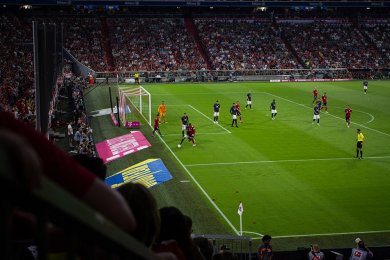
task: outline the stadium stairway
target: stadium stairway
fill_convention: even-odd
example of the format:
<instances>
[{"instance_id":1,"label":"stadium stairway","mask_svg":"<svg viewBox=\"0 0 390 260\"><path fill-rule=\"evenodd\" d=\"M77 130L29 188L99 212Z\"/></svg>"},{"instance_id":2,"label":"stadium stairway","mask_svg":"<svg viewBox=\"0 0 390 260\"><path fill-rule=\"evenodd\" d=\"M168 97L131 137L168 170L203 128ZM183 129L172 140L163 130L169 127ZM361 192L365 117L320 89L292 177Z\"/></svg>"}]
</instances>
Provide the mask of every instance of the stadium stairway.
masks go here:
<instances>
[{"instance_id":1,"label":"stadium stairway","mask_svg":"<svg viewBox=\"0 0 390 260\"><path fill-rule=\"evenodd\" d=\"M280 33L280 35L279 35L281 39L285 45L287 49L294 57L297 63L301 64L304 67L302 68L306 68L307 67L299 56L297 52L291 45L289 40L287 39L286 38L284 34L283 29L280 29L277 23L274 20L273 25L275 29L275 32L279 31Z\"/></svg>"},{"instance_id":2,"label":"stadium stairway","mask_svg":"<svg viewBox=\"0 0 390 260\"><path fill-rule=\"evenodd\" d=\"M101 25L102 31L101 29L102 43L105 55L105 59L107 63L109 70L113 70L115 68L111 45L110 39L108 26L106 17L102 17L101 20Z\"/></svg>"},{"instance_id":3,"label":"stadium stairway","mask_svg":"<svg viewBox=\"0 0 390 260\"><path fill-rule=\"evenodd\" d=\"M199 36L198 31L190 14L188 14L184 19L184 23L187 30L190 35L194 38L196 46L206 63L207 67L207 69L212 70L211 61L205 49L203 44L202 44Z\"/></svg>"}]
</instances>

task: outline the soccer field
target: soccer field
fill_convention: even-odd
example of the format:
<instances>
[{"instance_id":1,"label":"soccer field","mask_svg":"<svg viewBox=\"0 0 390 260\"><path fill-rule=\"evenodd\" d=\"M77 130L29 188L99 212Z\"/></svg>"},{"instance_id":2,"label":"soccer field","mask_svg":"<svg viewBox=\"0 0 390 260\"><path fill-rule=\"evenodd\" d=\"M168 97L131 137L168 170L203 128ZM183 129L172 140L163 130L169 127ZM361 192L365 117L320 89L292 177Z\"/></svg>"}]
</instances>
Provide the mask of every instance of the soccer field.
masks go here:
<instances>
[{"instance_id":1,"label":"soccer field","mask_svg":"<svg viewBox=\"0 0 390 260\"><path fill-rule=\"evenodd\" d=\"M195 225L207 224L207 216L196 216L196 211L191 212L191 206L212 208L210 218L216 218L229 233L238 234L240 227L237 211L239 203L243 201L243 234L257 238L264 234L270 234L277 239L304 237L308 239L331 236L336 241L338 236L372 236L375 243L389 243L390 225L389 218L390 210L390 84L385 81L369 81L368 95L363 93L362 81L307 83L255 83L155 84L142 86L152 94L152 113L154 117L161 100L166 102L168 123L161 125L162 139L151 137L151 128L145 127L141 129L152 144L160 148L141 153L130 160L136 160L144 156L155 157L168 156L167 166L176 178L175 182L164 184L171 188L157 193L164 196L158 199L167 205L173 204L172 197L188 196L186 187L191 183L201 196L194 196L194 202L187 200L181 204L183 211L193 217ZM312 123L313 114L312 91L316 86L320 96L327 91L329 113L321 113L320 127ZM177 146L181 139L181 117L184 112L188 114L190 121L196 128L196 148L186 141L179 150ZM98 141L115 135L108 119L95 119L94 130ZM240 100L243 120L238 127L231 127L230 106ZM365 136L363 160L356 160L356 128L361 129ZM111 174L127 166L129 160L124 157L108 166ZM213 124L213 105L217 99L221 105L219 124ZM344 109L347 104L352 107L351 127L347 128L344 117ZM271 120L270 105L272 99L277 100L277 120ZM253 93L252 110L245 110L247 92ZM96 109L106 108L90 96L87 104ZM199 227L200 232L211 233L216 230ZM337 241L329 245L338 246Z\"/></svg>"}]
</instances>

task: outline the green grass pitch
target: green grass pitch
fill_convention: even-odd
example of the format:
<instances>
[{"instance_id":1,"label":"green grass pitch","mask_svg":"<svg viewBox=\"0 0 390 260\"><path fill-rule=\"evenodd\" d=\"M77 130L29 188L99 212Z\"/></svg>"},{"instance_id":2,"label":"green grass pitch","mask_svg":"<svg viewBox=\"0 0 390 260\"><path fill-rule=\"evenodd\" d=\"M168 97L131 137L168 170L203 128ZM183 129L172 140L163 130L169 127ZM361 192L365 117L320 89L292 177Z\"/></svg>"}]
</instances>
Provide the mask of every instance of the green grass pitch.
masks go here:
<instances>
[{"instance_id":1,"label":"green grass pitch","mask_svg":"<svg viewBox=\"0 0 390 260\"><path fill-rule=\"evenodd\" d=\"M142 86L152 94L152 117L156 115L158 103L165 101L167 108L167 123L160 126L163 138L151 137L151 128L145 125L141 128L153 147L108 164L109 175L147 158L162 158L173 175L175 180L152 189L161 206L175 205L194 219L194 233L224 233L237 234L240 226L237 211L240 200L244 204L243 225L244 234L257 238L262 234L271 234L275 239L275 249L295 249L318 241L325 247L353 246L353 240L357 235L371 240L369 244L390 244L390 120L390 85L388 81L370 81L368 93L364 95L361 81L344 82L310 83L237 83L155 84ZM113 127L108 116L92 119L96 142L122 134L129 130ZM316 86L320 96L327 91L329 113L321 113L320 127L313 123L312 91ZM109 107L108 88L102 85L88 95L87 107L90 111ZM181 115L185 112L189 115L190 121L196 128L196 148L186 141L179 150L177 146L181 138ZM230 106L240 100L243 121L238 128L231 127ZM356 128L361 129L365 137L363 160L356 160ZM221 105L219 124L213 124L213 104L218 99ZM344 117L344 109L347 104L352 107L351 127L347 128ZM272 120L269 108L272 98L276 100L278 114L276 120ZM252 110L245 110L247 92L253 93Z\"/></svg>"}]
</instances>

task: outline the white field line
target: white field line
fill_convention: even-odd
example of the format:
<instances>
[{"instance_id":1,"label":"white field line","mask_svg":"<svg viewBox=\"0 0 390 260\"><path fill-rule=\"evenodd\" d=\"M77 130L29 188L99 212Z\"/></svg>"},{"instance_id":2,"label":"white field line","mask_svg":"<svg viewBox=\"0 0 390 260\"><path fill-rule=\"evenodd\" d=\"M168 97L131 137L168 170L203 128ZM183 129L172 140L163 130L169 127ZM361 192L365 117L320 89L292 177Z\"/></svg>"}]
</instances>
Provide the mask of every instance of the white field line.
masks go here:
<instances>
[{"instance_id":1,"label":"white field line","mask_svg":"<svg viewBox=\"0 0 390 260\"><path fill-rule=\"evenodd\" d=\"M224 162L196 164L188 164L184 166L188 167L209 166L221 165L225 165L246 164L254 164L271 163L275 163L296 162L305 162L322 161L326 161L347 160L357 160L356 158L352 157L348 157L344 158L322 158L304 159L284 160L273 160L255 161L251 161L231 162ZM382 156L374 157L376 156L372 157L364 157L363 160L370 159L389 159L390 157L390 156Z\"/></svg>"},{"instance_id":2,"label":"white field line","mask_svg":"<svg viewBox=\"0 0 390 260\"><path fill-rule=\"evenodd\" d=\"M264 93L281 99L297 105L305 107L312 109L312 107L302 104L296 102L279 96L266 92L256 92L259 93ZM361 127L362 127L380 134L386 135L386 136L390 137L390 134L382 132L378 130L365 126L365 125L352 122L350 123ZM327 115L328 115L341 120L345 120L346 119L328 113Z\"/></svg>"},{"instance_id":3,"label":"white field line","mask_svg":"<svg viewBox=\"0 0 390 260\"><path fill-rule=\"evenodd\" d=\"M274 236L272 237L276 239L279 238L288 238L301 237L305 237L324 236L328 236L343 235L362 234L369 234L382 233L386 233L390 232L390 230L380 230L376 231L364 231L350 232L332 233L315 234L297 235L276 236Z\"/></svg>"},{"instance_id":4,"label":"white field line","mask_svg":"<svg viewBox=\"0 0 390 260\"><path fill-rule=\"evenodd\" d=\"M374 121L375 119L375 117L371 114L360 110L354 109L353 110L353 111L359 112L367 115L371 117L371 119L367 122L361 124L361 125L365 125L370 123ZM343 107L333 106L331 107L334 108L338 108L343 109Z\"/></svg>"},{"instance_id":5,"label":"white field line","mask_svg":"<svg viewBox=\"0 0 390 260\"><path fill-rule=\"evenodd\" d=\"M213 120L203 113L191 105L187 105L190 107L194 110L201 114L202 115L209 120L209 121L214 122ZM224 130L229 133L231 133L231 132L219 124L215 124L220 127Z\"/></svg>"},{"instance_id":6,"label":"white field line","mask_svg":"<svg viewBox=\"0 0 390 260\"><path fill-rule=\"evenodd\" d=\"M193 181L198 187L209 201L223 218L236 234L239 235L240 233L234 226L226 216L219 208L207 193L199 183L193 176L191 173L172 150L161 136L157 135L162 142L163 142L166 147L171 153L173 156L183 168ZM147 121L147 120L144 115L143 115L140 113L143 118ZM154 128L150 125L149 125L152 130Z\"/></svg>"}]
</instances>

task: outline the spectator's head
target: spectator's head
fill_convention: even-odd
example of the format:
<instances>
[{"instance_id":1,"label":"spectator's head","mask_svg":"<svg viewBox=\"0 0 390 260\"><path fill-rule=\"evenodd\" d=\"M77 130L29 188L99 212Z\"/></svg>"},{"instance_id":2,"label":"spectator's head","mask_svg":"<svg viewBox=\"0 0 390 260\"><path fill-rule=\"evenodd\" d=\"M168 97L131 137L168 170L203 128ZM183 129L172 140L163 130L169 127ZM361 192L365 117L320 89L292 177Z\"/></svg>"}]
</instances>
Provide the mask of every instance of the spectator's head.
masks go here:
<instances>
[{"instance_id":1,"label":"spectator's head","mask_svg":"<svg viewBox=\"0 0 390 260\"><path fill-rule=\"evenodd\" d=\"M158 235L160 227L160 217L158 209L156 200L151 193L146 187L141 184L137 183L126 183L119 187L118 191L125 199L132 210L137 223L135 231L131 233L133 236L148 247L152 245Z\"/></svg>"},{"instance_id":2,"label":"spectator's head","mask_svg":"<svg viewBox=\"0 0 390 260\"><path fill-rule=\"evenodd\" d=\"M312 247L312 251L316 253L321 251L320 250L320 249L318 244L313 244Z\"/></svg>"},{"instance_id":3,"label":"spectator's head","mask_svg":"<svg viewBox=\"0 0 390 260\"><path fill-rule=\"evenodd\" d=\"M191 252L191 239L186 222L185 216L183 214L178 208L174 207L164 207L160 209L161 225L160 234L157 240L160 243L164 241L172 240L176 240L178 242L179 246L187 258L191 258L192 253Z\"/></svg>"},{"instance_id":4,"label":"spectator's head","mask_svg":"<svg viewBox=\"0 0 390 260\"><path fill-rule=\"evenodd\" d=\"M187 227L187 231L190 236L191 236L192 232L193 232L192 228L193 222L192 223L192 218L186 215L184 215L186 227Z\"/></svg>"},{"instance_id":5,"label":"spectator's head","mask_svg":"<svg viewBox=\"0 0 390 260\"><path fill-rule=\"evenodd\" d=\"M264 235L262 238L262 240L263 244L267 245L271 243L270 242L272 238L270 235Z\"/></svg>"},{"instance_id":6,"label":"spectator's head","mask_svg":"<svg viewBox=\"0 0 390 260\"><path fill-rule=\"evenodd\" d=\"M357 243L357 247L360 248L364 249L365 248L365 244L364 241L359 238L356 238L355 241Z\"/></svg>"},{"instance_id":7,"label":"spectator's head","mask_svg":"<svg viewBox=\"0 0 390 260\"><path fill-rule=\"evenodd\" d=\"M102 159L97 157L93 157L83 154L78 154L73 157L80 165L89 170L93 173L100 179L104 181L106 177L106 174L107 168ZM84 143L80 146L85 147Z\"/></svg>"}]
</instances>

